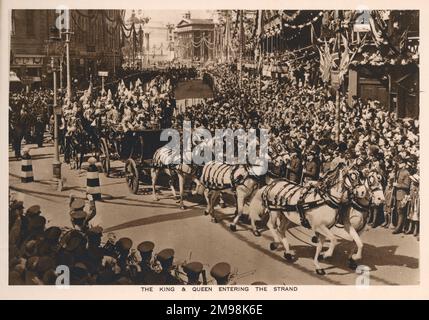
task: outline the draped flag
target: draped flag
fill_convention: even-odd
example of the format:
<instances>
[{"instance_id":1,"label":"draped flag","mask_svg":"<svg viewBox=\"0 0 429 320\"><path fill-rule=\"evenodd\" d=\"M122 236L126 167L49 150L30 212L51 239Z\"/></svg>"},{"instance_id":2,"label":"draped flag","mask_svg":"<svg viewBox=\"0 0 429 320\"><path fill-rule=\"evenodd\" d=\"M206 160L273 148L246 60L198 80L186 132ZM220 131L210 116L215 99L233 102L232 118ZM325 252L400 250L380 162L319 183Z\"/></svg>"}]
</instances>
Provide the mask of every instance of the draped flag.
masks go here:
<instances>
[{"instance_id":1,"label":"draped flag","mask_svg":"<svg viewBox=\"0 0 429 320\"><path fill-rule=\"evenodd\" d=\"M345 35L341 35L342 39L343 39L344 49L343 54L342 52L341 57L339 69L339 75L340 81L342 81L344 77L344 76L348 71L348 70L351 60L350 50L348 44L348 40L343 36Z\"/></svg>"},{"instance_id":2,"label":"draped flag","mask_svg":"<svg viewBox=\"0 0 429 320\"><path fill-rule=\"evenodd\" d=\"M330 49L328 44L325 40L325 44L323 48L318 48L320 56L320 67L321 77L323 82L328 82L330 79L330 75L332 67L336 67L336 64L334 60L335 56L330 53Z\"/></svg>"},{"instance_id":3,"label":"draped flag","mask_svg":"<svg viewBox=\"0 0 429 320\"><path fill-rule=\"evenodd\" d=\"M381 45L384 41L383 36L383 34L381 30L380 31L372 15L370 15L369 18L370 29L371 29L373 39L377 46Z\"/></svg>"}]
</instances>

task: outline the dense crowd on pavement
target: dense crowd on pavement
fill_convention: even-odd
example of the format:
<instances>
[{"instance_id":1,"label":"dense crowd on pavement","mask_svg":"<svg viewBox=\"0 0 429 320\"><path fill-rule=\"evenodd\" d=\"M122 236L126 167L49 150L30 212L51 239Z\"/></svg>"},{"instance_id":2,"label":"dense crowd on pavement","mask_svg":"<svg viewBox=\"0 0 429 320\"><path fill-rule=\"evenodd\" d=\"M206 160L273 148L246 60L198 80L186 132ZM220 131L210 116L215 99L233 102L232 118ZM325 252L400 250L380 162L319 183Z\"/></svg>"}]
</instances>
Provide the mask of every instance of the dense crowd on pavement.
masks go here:
<instances>
[{"instance_id":1,"label":"dense crowd on pavement","mask_svg":"<svg viewBox=\"0 0 429 320\"><path fill-rule=\"evenodd\" d=\"M241 89L237 88L239 73L226 64L211 70L205 80L214 86L215 98L195 106L175 119L175 125L180 127L183 120L191 120L195 127L204 127L212 131L218 127L235 129L264 128L270 131L269 153L273 163L278 164L277 168L283 168L281 175L301 184L307 179L318 180L322 174L332 168L332 162L337 163L339 159L364 171L375 170L381 175L383 185L391 202L385 206L386 216L384 227L394 223L395 233L405 232L418 234L419 209L415 202L418 197L419 173L419 120L398 118L395 113L389 111L376 100L363 100L353 95L351 104L347 103L347 95L340 95L340 126L339 143L336 142L336 118L335 94L326 86L321 85L319 80L301 76L301 72L291 72L290 76L283 79L263 77L260 98L258 94L258 78L250 72L244 74ZM309 69L299 64L298 68Z\"/></svg>"},{"instance_id":2,"label":"dense crowd on pavement","mask_svg":"<svg viewBox=\"0 0 429 320\"><path fill-rule=\"evenodd\" d=\"M104 91L89 89L74 95L71 99L60 99L63 111L62 128L71 133L77 130L77 121L84 119L89 126L103 125L123 132L139 130L170 127L181 128L184 120L190 120L194 128L203 127L213 132L217 128L245 129L264 128L270 132L269 151L273 173L300 184L310 180L318 180L339 161L355 167L362 172L377 171L382 178L386 201L384 208L384 227L394 229L393 233L419 234L419 121L415 119L403 119L390 112L377 100L363 100L354 96L349 104L346 92L340 95L340 119L339 142L336 138L336 117L335 94L309 71L314 69L311 60L304 59L289 66L289 73L283 77L258 77L253 71L244 72L241 80L235 65L220 64L205 71L204 80L212 86L215 97L188 108L182 113L175 113L174 87L179 81L193 78L198 74L195 68L172 68L142 80L137 77L129 81L122 81ZM24 211L23 202L11 199L9 208L10 284L54 284L56 280L55 266L66 265L71 269L71 284L175 284L179 280L171 274L174 251L164 250L153 256L154 245L146 241L133 250L130 238L114 239L105 234L100 226L91 226L90 222L95 213L95 204L90 198L87 203L81 199L70 198L70 227L47 226L39 206L33 206ZM43 144L43 134L48 123L53 94L49 89L27 93L12 93L10 97L10 132L15 154L19 158L21 142ZM370 224L377 225L375 213L370 218Z\"/></svg>"}]
</instances>

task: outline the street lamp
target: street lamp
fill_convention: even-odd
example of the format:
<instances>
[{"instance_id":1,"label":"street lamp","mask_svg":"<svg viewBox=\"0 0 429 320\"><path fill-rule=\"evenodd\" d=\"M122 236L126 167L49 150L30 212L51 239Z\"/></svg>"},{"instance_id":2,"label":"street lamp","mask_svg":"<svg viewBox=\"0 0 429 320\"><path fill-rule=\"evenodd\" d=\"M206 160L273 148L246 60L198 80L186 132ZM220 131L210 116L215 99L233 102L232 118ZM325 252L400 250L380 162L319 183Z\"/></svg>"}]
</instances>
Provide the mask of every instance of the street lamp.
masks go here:
<instances>
[{"instance_id":1,"label":"street lamp","mask_svg":"<svg viewBox=\"0 0 429 320\"><path fill-rule=\"evenodd\" d=\"M53 86L54 98L53 102L54 124L54 148L53 171L53 176L60 181L61 177L61 163L59 157L59 133L58 135L59 127L59 117L61 114L61 107L57 106L57 81L56 77L57 73L57 69L55 65L55 58L51 55L51 65L53 76Z\"/></svg>"},{"instance_id":2,"label":"street lamp","mask_svg":"<svg viewBox=\"0 0 429 320\"><path fill-rule=\"evenodd\" d=\"M55 57L61 55L61 49L60 49L63 44L60 37L55 34L51 33L48 42L47 40L48 57L50 54L50 62L49 66L51 71L53 75L53 104L54 126L54 148L53 171L53 177L59 181L58 187L61 191L61 165L59 157L59 134L58 136L59 117L61 114L61 107L57 106L57 73L58 69L55 63Z\"/></svg>"},{"instance_id":3,"label":"street lamp","mask_svg":"<svg viewBox=\"0 0 429 320\"><path fill-rule=\"evenodd\" d=\"M65 10L66 16L67 14L66 21L67 21L66 26L66 30L64 33L66 36L65 42L66 52L66 59L67 67L66 65L67 75L67 95L70 100L71 98L71 93L72 95L71 88L70 65L70 40L71 34L73 34L74 33L70 31L70 22L69 24L70 18L70 14L69 10Z\"/></svg>"}]
</instances>

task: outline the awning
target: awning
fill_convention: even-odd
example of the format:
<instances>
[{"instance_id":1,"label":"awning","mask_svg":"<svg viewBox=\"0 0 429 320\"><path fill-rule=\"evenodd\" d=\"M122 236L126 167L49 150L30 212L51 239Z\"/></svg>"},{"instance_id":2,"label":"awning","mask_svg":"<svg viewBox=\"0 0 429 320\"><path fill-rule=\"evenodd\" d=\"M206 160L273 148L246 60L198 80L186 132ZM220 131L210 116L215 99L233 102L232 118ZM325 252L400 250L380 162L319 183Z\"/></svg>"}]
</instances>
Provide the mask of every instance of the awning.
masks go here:
<instances>
[{"instance_id":1,"label":"awning","mask_svg":"<svg viewBox=\"0 0 429 320\"><path fill-rule=\"evenodd\" d=\"M15 72L11 71L10 70L9 81L12 82L21 82L21 81L18 77Z\"/></svg>"}]
</instances>

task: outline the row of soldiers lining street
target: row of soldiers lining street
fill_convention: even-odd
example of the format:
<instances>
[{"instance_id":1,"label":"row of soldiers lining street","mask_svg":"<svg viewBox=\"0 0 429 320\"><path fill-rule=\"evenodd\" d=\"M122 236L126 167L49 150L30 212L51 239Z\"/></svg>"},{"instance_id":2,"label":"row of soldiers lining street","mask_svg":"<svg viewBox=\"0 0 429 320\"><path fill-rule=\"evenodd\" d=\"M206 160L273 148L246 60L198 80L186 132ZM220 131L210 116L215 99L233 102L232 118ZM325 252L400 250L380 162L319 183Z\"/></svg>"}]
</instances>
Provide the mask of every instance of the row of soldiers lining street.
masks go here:
<instances>
[{"instance_id":1,"label":"row of soldiers lining street","mask_svg":"<svg viewBox=\"0 0 429 320\"><path fill-rule=\"evenodd\" d=\"M189 284L193 285L206 284L215 281L219 285L229 283L233 276L230 265L226 263L218 263L211 268L210 275L215 280L207 280L203 264L199 262L179 263L175 262L174 249L168 248L156 253L155 244L149 241L141 242L134 250L132 240L126 237L116 240L114 234L104 234L101 226L92 226L90 222L96 216L96 206L93 198L89 195L87 201L71 195L69 202L71 227L46 226L47 222L38 205L31 206L25 210L23 202L11 197L9 205L9 285L130 285L134 284L147 285L168 285Z\"/></svg>"},{"instance_id":2,"label":"row of soldiers lining street","mask_svg":"<svg viewBox=\"0 0 429 320\"><path fill-rule=\"evenodd\" d=\"M9 97L9 139L12 144L15 156L18 160L21 156L21 145L24 139L26 144L34 143L41 147L43 146L44 133L49 120L50 109L53 99L53 94L52 90L45 89L47 90L33 91L29 93L19 92L11 93Z\"/></svg>"}]
</instances>

